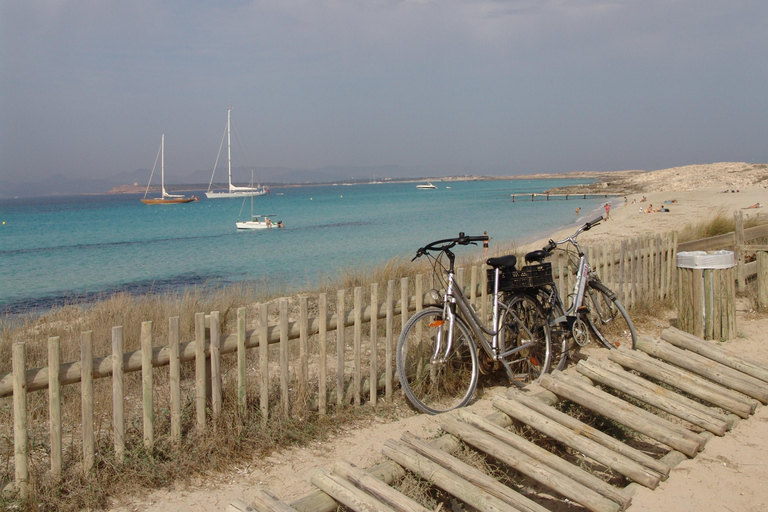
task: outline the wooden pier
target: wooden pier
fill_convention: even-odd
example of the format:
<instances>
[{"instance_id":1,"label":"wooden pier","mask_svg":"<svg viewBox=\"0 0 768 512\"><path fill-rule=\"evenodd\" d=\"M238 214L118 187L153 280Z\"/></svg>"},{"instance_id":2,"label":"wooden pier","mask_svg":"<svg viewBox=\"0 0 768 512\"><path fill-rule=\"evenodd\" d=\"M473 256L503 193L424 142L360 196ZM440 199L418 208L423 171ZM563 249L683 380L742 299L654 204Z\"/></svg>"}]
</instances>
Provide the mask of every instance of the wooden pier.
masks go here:
<instances>
[{"instance_id":1,"label":"wooden pier","mask_svg":"<svg viewBox=\"0 0 768 512\"><path fill-rule=\"evenodd\" d=\"M582 199L590 199L603 198L620 197L619 195L613 194L600 194L590 193L568 194L529 193L523 194L509 194L512 198L512 202L522 201L520 200L529 201L569 200Z\"/></svg>"},{"instance_id":2,"label":"wooden pier","mask_svg":"<svg viewBox=\"0 0 768 512\"><path fill-rule=\"evenodd\" d=\"M317 468L310 480L317 490L288 504L261 490L252 506L236 499L226 511L334 511L340 503L352 511L421 511L428 510L390 486L409 471L476 510L545 512L548 506L562 507L561 500L573 502L592 512L617 512L627 509L638 486L654 489L683 459L696 457L712 436L724 436L742 419L748 419L759 404L768 404L768 369L725 353L716 345L670 327L657 339L641 337L636 350L618 349L607 352L608 360L583 359L566 371L543 376L539 382L546 390L534 395L510 387L505 397L492 400L497 411L484 418L464 408L434 417L446 435L429 441L406 432L400 439L389 439L381 450L388 460L365 471L341 459L328 468ZM526 478L536 487L548 490L546 501L537 501L489 476L451 455L462 442ZM653 441L655 457L648 454L647 445L643 451L585 423L553 406L564 400L590 415L598 415ZM559 446L560 457L517 433L509 426L525 426ZM597 476L608 473L629 484L620 487Z\"/></svg>"}]
</instances>

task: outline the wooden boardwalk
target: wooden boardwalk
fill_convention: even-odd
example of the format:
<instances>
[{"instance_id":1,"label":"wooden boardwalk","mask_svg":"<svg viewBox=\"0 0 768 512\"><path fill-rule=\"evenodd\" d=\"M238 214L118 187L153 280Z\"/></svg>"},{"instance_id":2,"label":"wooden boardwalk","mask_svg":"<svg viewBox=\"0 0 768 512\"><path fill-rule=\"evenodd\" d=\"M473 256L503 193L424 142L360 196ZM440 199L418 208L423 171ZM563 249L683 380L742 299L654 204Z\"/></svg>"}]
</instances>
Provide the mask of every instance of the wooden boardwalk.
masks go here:
<instances>
[{"instance_id":1,"label":"wooden boardwalk","mask_svg":"<svg viewBox=\"0 0 768 512\"><path fill-rule=\"evenodd\" d=\"M627 509L638 486L654 489L678 463L701 452L713 436L725 436L740 420L749 418L760 404L768 404L768 369L725 353L714 344L670 327L661 333L661 339L641 338L635 351L620 349L607 352L608 361L580 360L569 373L557 372L542 377L540 384L547 390L534 395L511 387L505 397L493 400L497 412L484 417L462 409L434 417L446 434L430 441L406 432L400 439L389 439L381 450L388 460L366 471L340 459L329 468L317 468L310 479L317 490L291 503L284 503L269 493L261 490L254 503L232 502L226 511L275 511L332 512L340 504L355 511L421 511L428 510L390 486L410 471L460 501L478 510L544 512L549 504L568 501L594 512L617 512ZM536 501L454 457L460 441L520 474L541 489L546 489L549 499ZM640 450L553 407L562 400L574 405L563 409L584 411L642 435L653 450ZM525 425L560 446L558 452L577 455L566 460L507 428ZM596 475L612 473L611 483ZM629 483L617 486L616 481Z\"/></svg>"},{"instance_id":2,"label":"wooden boardwalk","mask_svg":"<svg viewBox=\"0 0 768 512\"><path fill-rule=\"evenodd\" d=\"M620 197L620 195L614 194L579 193L561 194L535 193L520 193L518 194L510 194L513 202L526 201L538 201L561 200L567 200L590 199L603 198Z\"/></svg>"}]
</instances>

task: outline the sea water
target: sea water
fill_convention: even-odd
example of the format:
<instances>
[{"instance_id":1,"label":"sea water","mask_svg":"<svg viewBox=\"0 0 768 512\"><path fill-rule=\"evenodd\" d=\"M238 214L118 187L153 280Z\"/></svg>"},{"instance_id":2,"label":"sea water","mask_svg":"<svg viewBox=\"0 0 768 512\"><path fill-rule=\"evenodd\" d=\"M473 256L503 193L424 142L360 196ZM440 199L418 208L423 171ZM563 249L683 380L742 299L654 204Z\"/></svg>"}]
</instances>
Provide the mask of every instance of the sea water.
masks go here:
<instances>
[{"instance_id":1,"label":"sea water","mask_svg":"<svg viewBox=\"0 0 768 512\"><path fill-rule=\"evenodd\" d=\"M144 205L138 195L92 195L0 200L0 312L15 313L47 308L68 301L84 300L118 291L137 293L252 280L264 281L296 290L316 284L318 280L352 268L369 268L395 258L411 258L418 248L434 240L458 236L459 232L478 236L487 230L493 244L542 236L579 220L584 221L599 213L605 199L536 200L512 195L538 193L549 188L578 184L580 180L541 180L435 182L438 189L418 190L415 183L389 183L284 187L272 188L270 195L253 198L254 214L274 214L273 221L282 220L286 228L265 230L236 230L235 221L251 218L251 199L206 199L201 191L199 202L176 205ZM581 207L581 218L575 216L575 207ZM471 246L455 252L480 250Z\"/></svg>"}]
</instances>

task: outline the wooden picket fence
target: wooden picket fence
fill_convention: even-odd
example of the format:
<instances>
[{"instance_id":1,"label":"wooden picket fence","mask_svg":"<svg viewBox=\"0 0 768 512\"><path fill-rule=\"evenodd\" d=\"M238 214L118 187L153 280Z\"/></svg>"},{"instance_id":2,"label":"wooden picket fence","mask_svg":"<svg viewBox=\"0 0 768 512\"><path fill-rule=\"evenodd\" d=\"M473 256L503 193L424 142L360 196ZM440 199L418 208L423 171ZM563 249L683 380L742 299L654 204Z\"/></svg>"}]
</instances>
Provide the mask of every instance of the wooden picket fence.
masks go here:
<instances>
[{"instance_id":1,"label":"wooden picket fence","mask_svg":"<svg viewBox=\"0 0 768 512\"><path fill-rule=\"evenodd\" d=\"M48 339L48 367L27 369L24 342L12 344L13 372L0 376L0 397L13 397L15 485L22 496L28 495L30 432L48 431L47 455L53 479L62 475L62 387L80 383L81 418L82 468L87 474L97 462L96 436L111 436L116 464L123 462L126 448L126 401L135 404L135 418L140 414L145 449L152 450L155 443L155 425L162 413L170 424L170 440L178 445L182 440L182 415L184 404L193 404L195 429L202 430L222 411L222 391L225 381L230 383L239 409L258 402L262 421L275 414L289 415L296 409L309 407L321 415L336 412L349 405L367 403L375 407L379 398L391 399L397 385L393 367L396 338L411 313L419 310L430 300L428 290L439 286L431 275L388 281L382 291L377 283L351 290L351 309L348 305L350 290L337 290L334 312L330 312L328 294L279 299L269 304L258 304L256 318L246 320L246 307L237 311L237 332L222 334L219 312L195 314L195 340L183 342L179 339L179 317L170 318L167 343L159 347L153 336L153 322L142 322L140 351L123 352L123 327L112 328L112 354L93 357L93 333L82 332L80 361L61 363L59 336ZM663 300L674 294L676 234L668 234L586 247L591 262L605 284L614 290L629 309L641 302ZM491 313L484 266L477 264L457 270L457 280L464 285L467 297L485 319ZM112 377L112 413L106 428L95 425L95 414L103 425L105 414L94 411L94 380ZM559 255L552 260L554 276L567 304L573 284L573 261ZM27 393L48 389L48 419L36 413L37 424L28 425ZM141 372L140 397L128 397L124 394L126 373ZM169 395L167 408L158 406L155 380L161 378L168 381Z\"/></svg>"}]
</instances>

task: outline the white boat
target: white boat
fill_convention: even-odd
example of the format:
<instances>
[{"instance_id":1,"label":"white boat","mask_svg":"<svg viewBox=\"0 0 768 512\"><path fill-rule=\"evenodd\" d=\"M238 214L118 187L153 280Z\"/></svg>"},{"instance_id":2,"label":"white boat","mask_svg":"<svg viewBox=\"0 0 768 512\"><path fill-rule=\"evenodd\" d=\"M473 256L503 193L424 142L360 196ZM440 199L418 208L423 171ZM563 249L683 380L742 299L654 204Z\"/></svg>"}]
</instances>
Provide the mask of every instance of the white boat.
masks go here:
<instances>
[{"instance_id":1,"label":"white boat","mask_svg":"<svg viewBox=\"0 0 768 512\"><path fill-rule=\"evenodd\" d=\"M437 187L430 182L426 183L428 184L420 184L416 186L416 188L421 189L436 189Z\"/></svg>"},{"instance_id":2,"label":"white boat","mask_svg":"<svg viewBox=\"0 0 768 512\"><path fill-rule=\"evenodd\" d=\"M252 215L250 221L240 221L236 222L237 229L247 230L262 229L282 228L283 226L281 221L275 222L270 219L276 215Z\"/></svg>"},{"instance_id":3,"label":"white boat","mask_svg":"<svg viewBox=\"0 0 768 512\"><path fill-rule=\"evenodd\" d=\"M146 204L179 204L192 202L197 200L197 197L186 197L183 195L168 194L164 186L164 133L161 137L161 144L159 150L159 152L152 170L144 197L141 201ZM153 176L157 163L158 156L161 161L161 197L157 198L147 198Z\"/></svg>"},{"instance_id":4,"label":"white boat","mask_svg":"<svg viewBox=\"0 0 768 512\"><path fill-rule=\"evenodd\" d=\"M213 171L206 197L210 199L221 198L237 198L259 196L269 193L269 189L260 185L254 188L252 185L245 187L233 185L232 180L231 157L231 141L230 128L231 114L232 106L228 110L226 131L228 158L228 189L219 191L213 190L213 181L218 160L218 155ZM221 152L221 146L220 144L219 156ZM223 144L223 136L222 138L222 146Z\"/></svg>"}]
</instances>

